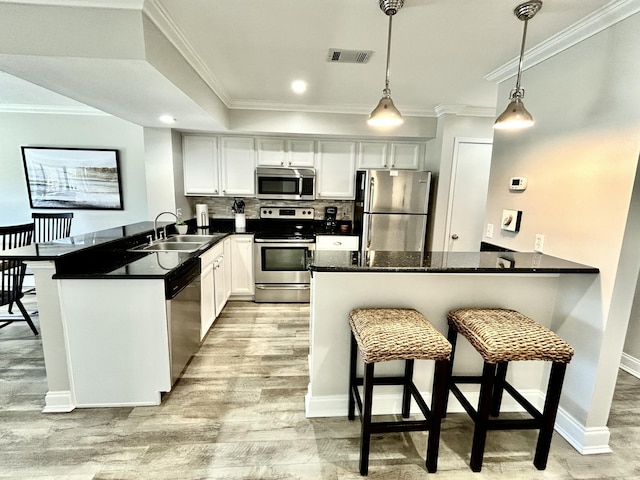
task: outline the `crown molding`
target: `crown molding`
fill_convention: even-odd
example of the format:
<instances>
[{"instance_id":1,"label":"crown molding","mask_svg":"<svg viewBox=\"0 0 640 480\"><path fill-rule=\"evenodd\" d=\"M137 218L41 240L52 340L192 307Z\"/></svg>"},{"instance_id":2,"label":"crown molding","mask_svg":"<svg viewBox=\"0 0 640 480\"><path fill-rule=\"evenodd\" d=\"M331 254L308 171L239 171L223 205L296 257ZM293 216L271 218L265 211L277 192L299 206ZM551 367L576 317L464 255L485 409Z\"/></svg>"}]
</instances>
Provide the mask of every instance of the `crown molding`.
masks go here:
<instances>
[{"instance_id":1,"label":"crown molding","mask_svg":"<svg viewBox=\"0 0 640 480\"><path fill-rule=\"evenodd\" d=\"M196 72L228 108L230 108L231 98L225 89L198 54L172 19L164 7L156 0L147 0L144 4L142 11L167 39L179 52L192 67Z\"/></svg>"},{"instance_id":2,"label":"crown molding","mask_svg":"<svg viewBox=\"0 0 640 480\"><path fill-rule=\"evenodd\" d=\"M466 105L452 104L440 104L435 107L435 112L438 117L445 114L453 114L459 116L484 117L494 117L496 112L495 107L483 107Z\"/></svg>"},{"instance_id":3,"label":"crown molding","mask_svg":"<svg viewBox=\"0 0 640 480\"><path fill-rule=\"evenodd\" d=\"M144 0L11 0L10 3L28 5L54 6L59 7L79 7L102 8L117 9L138 10L142 10L144 2Z\"/></svg>"},{"instance_id":4,"label":"crown molding","mask_svg":"<svg viewBox=\"0 0 640 480\"><path fill-rule=\"evenodd\" d=\"M0 104L0 113L15 113L38 114L52 114L75 115L111 116L110 114L88 106L72 106L40 105L18 104Z\"/></svg>"},{"instance_id":5,"label":"crown molding","mask_svg":"<svg viewBox=\"0 0 640 480\"><path fill-rule=\"evenodd\" d=\"M525 53L526 66L522 66L524 71L550 58L621 21L640 11L640 2L636 0L614 0L581 20L532 48ZM518 56L507 63L486 75L485 79L492 82L500 83L516 75L519 61Z\"/></svg>"}]
</instances>

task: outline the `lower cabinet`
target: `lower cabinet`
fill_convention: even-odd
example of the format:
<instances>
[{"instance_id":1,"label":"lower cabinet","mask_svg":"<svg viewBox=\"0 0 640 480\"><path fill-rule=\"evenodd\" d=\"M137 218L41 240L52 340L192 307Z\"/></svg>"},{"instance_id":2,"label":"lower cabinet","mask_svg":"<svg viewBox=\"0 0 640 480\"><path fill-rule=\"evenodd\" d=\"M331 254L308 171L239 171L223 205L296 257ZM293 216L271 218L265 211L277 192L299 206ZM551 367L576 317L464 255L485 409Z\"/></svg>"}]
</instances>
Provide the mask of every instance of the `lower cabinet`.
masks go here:
<instances>
[{"instance_id":1,"label":"lower cabinet","mask_svg":"<svg viewBox=\"0 0 640 480\"><path fill-rule=\"evenodd\" d=\"M231 237L230 249L231 255L231 287L230 292L233 297L237 299L250 299L255 293L254 277L253 254L254 236L249 234L236 234Z\"/></svg>"},{"instance_id":2,"label":"lower cabinet","mask_svg":"<svg viewBox=\"0 0 640 480\"><path fill-rule=\"evenodd\" d=\"M224 256L223 243L221 242L203 253L200 257L201 263L201 327L200 336L201 340L205 336L217 317L224 304L218 310L218 299L216 294L218 289L223 290L223 286L218 287L218 281L216 281L216 275L217 265L221 263Z\"/></svg>"},{"instance_id":3,"label":"lower cabinet","mask_svg":"<svg viewBox=\"0 0 640 480\"><path fill-rule=\"evenodd\" d=\"M344 250L357 251L359 244L359 237L350 235L316 235L316 239L315 250Z\"/></svg>"}]
</instances>

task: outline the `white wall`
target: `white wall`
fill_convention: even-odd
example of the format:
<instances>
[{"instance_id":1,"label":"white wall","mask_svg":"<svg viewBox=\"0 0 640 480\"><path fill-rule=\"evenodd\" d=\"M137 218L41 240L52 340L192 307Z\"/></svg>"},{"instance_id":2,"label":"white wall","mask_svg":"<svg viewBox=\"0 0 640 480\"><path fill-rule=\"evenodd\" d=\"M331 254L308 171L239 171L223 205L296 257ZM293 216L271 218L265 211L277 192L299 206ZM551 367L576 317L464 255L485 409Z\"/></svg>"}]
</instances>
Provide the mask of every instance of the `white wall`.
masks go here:
<instances>
[{"instance_id":1,"label":"white wall","mask_svg":"<svg viewBox=\"0 0 640 480\"><path fill-rule=\"evenodd\" d=\"M485 222L500 226L502 209L523 210L520 233L506 233L496 228L492 242L515 250L532 251L536 234L545 234L544 253L599 267L601 271L600 282L593 285L575 309L563 313L558 305L558 312L567 315L565 324L556 326L576 350L576 357L569 367L561 406L568 409L588 437L590 430L605 429L640 263L637 251L637 209L632 202L632 195L640 195L640 187L634 187L640 144L640 91L637 87L640 76L640 14L631 17L524 72L523 85L526 89L525 103L536 119L536 125L530 129L516 132L496 131ZM513 176L527 176L530 182L526 191L514 194L508 190L508 179ZM515 82L513 78L500 85L498 111L502 111ZM578 370L575 365L591 366Z\"/></svg>"},{"instance_id":2,"label":"white wall","mask_svg":"<svg viewBox=\"0 0 640 480\"><path fill-rule=\"evenodd\" d=\"M109 116L2 113L0 118L0 162L2 173L0 177L0 225L7 225L31 222L31 211L46 211L30 208L20 146L46 146L69 147L113 148L119 149L124 210L74 210L74 219L72 223L72 235L99 230L116 226L147 220L147 210L143 134L142 128L117 118Z\"/></svg>"}]
</instances>

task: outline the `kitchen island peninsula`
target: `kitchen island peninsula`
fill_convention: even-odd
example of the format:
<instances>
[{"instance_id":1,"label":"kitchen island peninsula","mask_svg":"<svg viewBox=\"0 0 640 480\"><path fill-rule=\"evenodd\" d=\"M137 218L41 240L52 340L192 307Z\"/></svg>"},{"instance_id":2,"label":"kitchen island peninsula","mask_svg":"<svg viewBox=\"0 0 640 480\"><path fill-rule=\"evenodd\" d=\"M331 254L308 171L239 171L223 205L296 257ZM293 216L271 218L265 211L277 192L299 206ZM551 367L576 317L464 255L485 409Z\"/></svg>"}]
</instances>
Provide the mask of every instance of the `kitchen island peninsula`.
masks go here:
<instances>
[{"instance_id":1,"label":"kitchen island peninsula","mask_svg":"<svg viewBox=\"0 0 640 480\"><path fill-rule=\"evenodd\" d=\"M167 228L166 223L141 222L134 224L27 246L0 252L0 258L20 259L30 265L34 273L37 292L40 326L48 387L43 412L67 412L79 407L155 405L160 403L161 393L169 391L198 345L200 338L200 256L226 237L228 233L192 236L191 240L198 239L199 243L182 244L174 251L146 251L145 247L159 247L159 241L152 245L151 240L158 237L157 227Z\"/></svg>"},{"instance_id":2,"label":"kitchen island peninsula","mask_svg":"<svg viewBox=\"0 0 640 480\"><path fill-rule=\"evenodd\" d=\"M442 333L446 335L447 325L446 315L451 309L466 307L495 307L515 309L548 327L570 343L574 335L583 335L584 308L599 308L580 304L585 292L599 281L599 269L539 253L493 252L406 252L372 251L364 255L357 252L331 251L315 251L311 260L311 303L309 368L310 380L305 400L307 417L346 416L347 411L350 332L348 314L353 308L390 307L404 307L417 309ZM512 362L507 379L537 407L543 401L548 372L542 362ZM593 367L585 364L581 351L577 351L567 371L563 396L556 425L563 436L572 436L575 423L572 418L572 385L580 382L581 370ZM468 343L459 340L456 355L455 374L478 375L482 368L482 359ZM397 387L378 387L373 414L401 412L401 390ZM433 362L416 361L414 381L429 404ZM377 374L401 374L402 362L390 361L376 365ZM466 385L462 388L472 403L477 402L478 393L476 385ZM452 395L448 411L462 411L462 407ZM516 409L517 404L506 395L503 410Z\"/></svg>"}]
</instances>

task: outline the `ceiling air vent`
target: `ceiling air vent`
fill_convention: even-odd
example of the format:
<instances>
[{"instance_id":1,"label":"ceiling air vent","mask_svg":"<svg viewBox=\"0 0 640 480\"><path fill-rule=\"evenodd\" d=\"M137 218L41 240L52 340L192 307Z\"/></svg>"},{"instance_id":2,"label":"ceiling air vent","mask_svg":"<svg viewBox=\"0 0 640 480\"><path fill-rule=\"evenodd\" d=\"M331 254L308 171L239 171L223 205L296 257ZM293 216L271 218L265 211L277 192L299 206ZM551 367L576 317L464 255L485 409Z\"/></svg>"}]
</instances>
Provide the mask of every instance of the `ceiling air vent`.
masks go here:
<instances>
[{"instance_id":1,"label":"ceiling air vent","mask_svg":"<svg viewBox=\"0 0 640 480\"><path fill-rule=\"evenodd\" d=\"M329 49L328 62L345 63L358 63L360 64L367 63L371 57L374 51L356 50L334 49Z\"/></svg>"}]
</instances>

